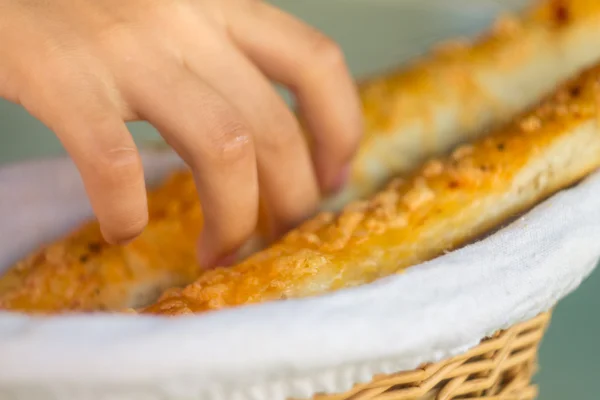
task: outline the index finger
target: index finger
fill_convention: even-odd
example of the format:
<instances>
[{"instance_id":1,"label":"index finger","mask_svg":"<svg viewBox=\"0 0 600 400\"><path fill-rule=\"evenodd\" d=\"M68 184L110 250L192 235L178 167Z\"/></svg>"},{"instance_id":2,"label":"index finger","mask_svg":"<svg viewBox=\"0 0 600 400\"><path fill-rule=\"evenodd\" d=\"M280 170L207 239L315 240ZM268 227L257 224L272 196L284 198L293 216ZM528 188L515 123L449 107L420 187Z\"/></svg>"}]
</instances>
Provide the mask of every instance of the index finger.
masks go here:
<instances>
[{"instance_id":1,"label":"index finger","mask_svg":"<svg viewBox=\"0 0 600 400\"><path fill-rule=\"evenodd\" d=\"M37 87L35 100L31 101L25 99L21 102L29 112L54 131L79 170L92 207L99 222L103 236L108 243L124 244L132 240L140 234L148 222L148 212L143 167L137 148L119 112L107 94L102 91L102 83L92 80L86 83L93 90L81 90L77 79L71 79L78 72L67 69L52 70L55 80Z\"/></svg>"}]
</instances>

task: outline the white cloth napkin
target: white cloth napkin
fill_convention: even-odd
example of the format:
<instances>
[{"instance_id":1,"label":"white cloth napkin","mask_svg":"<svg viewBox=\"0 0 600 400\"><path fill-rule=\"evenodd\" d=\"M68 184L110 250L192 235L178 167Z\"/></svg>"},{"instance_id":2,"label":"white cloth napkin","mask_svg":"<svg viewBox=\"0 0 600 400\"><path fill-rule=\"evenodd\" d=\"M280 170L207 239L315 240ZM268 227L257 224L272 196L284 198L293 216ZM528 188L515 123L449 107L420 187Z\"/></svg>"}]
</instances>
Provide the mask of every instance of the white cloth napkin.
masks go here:
<instances>
[{"instance_id":1,"label":"white cloth napkin","mask_svg":"<svg viewBox=\"0 0 600 400\"><path fill-rule=\"evenodd\" d=\"M370 285L312 298L250 306L176 319L122 315L82 315L42 318L0 312L0 398L12 400L105 400L109 399L188 400L283 400L290 397L307 398L316 392L338 392L350 389L355 383L367 381L375 374L415 368L423 362L439 360L466 351L487 335L545 311L576 287L592 271L600 254L600 174L593 175L577 186L557 194L509 226L476 243ZM91 213L77 173L69 161L62 158L0 169L0 268L7 266L42 242L57 235ZM145 154L147 177L154 181L180 162L169 154Z\"/></svg>"}]
</instances>

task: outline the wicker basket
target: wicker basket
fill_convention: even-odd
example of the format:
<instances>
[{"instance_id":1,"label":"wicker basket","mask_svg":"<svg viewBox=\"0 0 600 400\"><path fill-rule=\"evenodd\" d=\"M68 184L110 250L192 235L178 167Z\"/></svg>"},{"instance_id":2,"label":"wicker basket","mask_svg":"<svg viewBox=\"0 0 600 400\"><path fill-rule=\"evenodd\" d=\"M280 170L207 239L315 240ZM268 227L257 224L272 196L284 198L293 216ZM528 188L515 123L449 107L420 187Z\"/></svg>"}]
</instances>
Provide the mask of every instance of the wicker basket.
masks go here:
<instances>
[{"instance_id":1,"label":"wicker basket","mask_svg":"<svg viewBox=\"0 0 600 400\"><path fill-rule=\"evenodd\" d=\"M453 399L520 400L528 400L537 398L537 387L533 385L531 379L537 368L537 357L539 345L550 320L550 313L544 313L531 320L515 325L484 340L476 347L466 353L437 363L425 365L420 368L391 375L378 376L368 383L355 386L351 391L341 394L316 396L313 400L449 400Z\"/></svg>"}]
</instances>

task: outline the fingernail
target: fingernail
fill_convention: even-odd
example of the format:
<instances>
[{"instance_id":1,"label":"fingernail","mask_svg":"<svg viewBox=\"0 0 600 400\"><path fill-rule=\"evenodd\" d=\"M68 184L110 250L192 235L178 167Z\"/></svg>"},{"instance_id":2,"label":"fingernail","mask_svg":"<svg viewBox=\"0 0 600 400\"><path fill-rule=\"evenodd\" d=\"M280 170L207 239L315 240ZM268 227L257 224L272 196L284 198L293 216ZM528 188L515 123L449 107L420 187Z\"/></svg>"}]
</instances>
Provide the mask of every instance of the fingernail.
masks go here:
<instances>
[{"instance_id":1,"label":"fingernail","mask_svg":"<svg viewBox=\"0 0 600 400\"><path fill-rule=\"evenodd\" d=\"M228 267L234 264L237 259L237 254L232 254L219 258L212 258L208 259L207 257L204 261L199 261L202 268L207 270L214 269L220 267Z\"/></svg>"},{"instance_id":2,"label":"fingernail","mask_svg":"<svg viewBox=\"0 0 600 400\"><path fill-rule=\"evenodd\" d=\"M235 253L234 254L230 254L221 258L217 260L214 264L215 267L221 267L221 266L225 267L230 266L235 263L237 257Z\"/></svg>"},{"instance_id":3,"label":"fingernail","mask_svg":"<svg viewBox=\"0 0 600 400\"><path fill-rule=\"evenodd\" d=\"M205 238L201 235L197 242L197 256L199 264L203 268L210 268L214 262L215 258L211 251L211 247Z\"/></svg>"},{"instance_id":4,"label":"fingernail","mask_svg":"<svg viewBox=\"0 0 600 400\"><path fill-rule=\"evenodd\" d=\"M345 165L342 169L336 178L333 183L332 192L336 193L342 190L348 181L349 180L351 168L350 165Z\"/></svg>"}]
</instances>

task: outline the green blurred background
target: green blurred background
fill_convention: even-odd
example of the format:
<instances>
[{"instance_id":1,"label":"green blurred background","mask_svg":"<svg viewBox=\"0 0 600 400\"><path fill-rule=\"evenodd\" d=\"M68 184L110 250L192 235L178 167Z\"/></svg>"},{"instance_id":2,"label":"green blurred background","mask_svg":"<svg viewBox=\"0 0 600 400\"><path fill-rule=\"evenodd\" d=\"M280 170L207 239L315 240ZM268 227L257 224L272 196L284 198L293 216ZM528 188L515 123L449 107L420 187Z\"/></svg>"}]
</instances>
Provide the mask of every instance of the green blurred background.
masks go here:
<instances>
[{"instance_id":1,"label":"green blurred background","mask_svg":"<svg viewBox=\"0 0 600 400\"><path fill-rule=\"evenodd\" d=\"M363 76L387 69L422 53L439 40L458 35L471 35L485 28L497 13L521 5L523 0L294 0L278 0L272 2L305 20L328 34L340 43L344 50L353 73L357 76ZM543 343L541 354L541 369L536 379L541 386L540 400L595 400L600 398L600 390L596 386L600 371L594 362L600 359L600 346L595 339L600 337L600 318L593 313L600 304L600 272L596 272L573 294L559 304L550 329ZM63 154L61 146L53 134L19 107L0 100L0 163ZM154 130L144 123L129 124L137 142L143 145L160 139Z\"/></svg>"}]
</instances>

